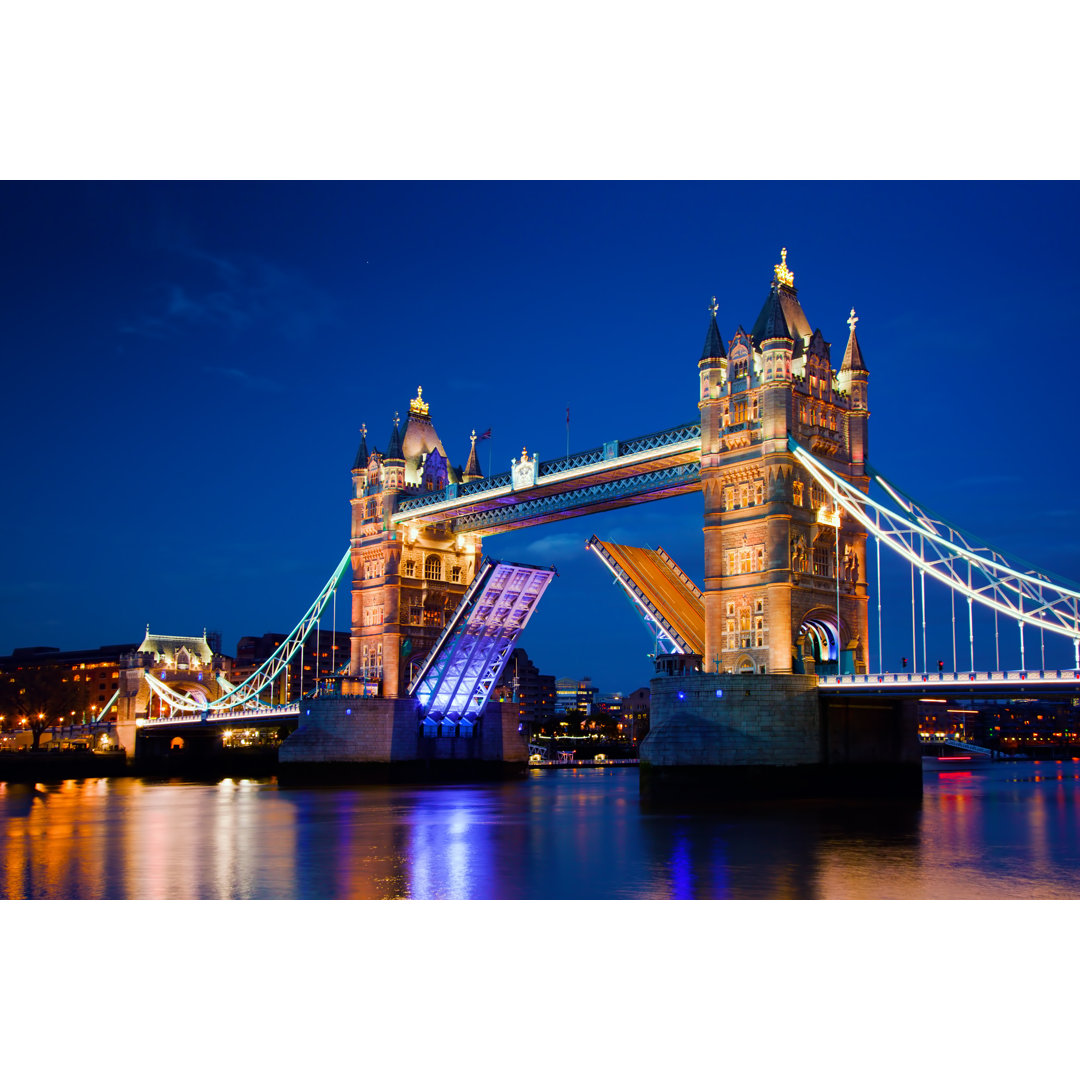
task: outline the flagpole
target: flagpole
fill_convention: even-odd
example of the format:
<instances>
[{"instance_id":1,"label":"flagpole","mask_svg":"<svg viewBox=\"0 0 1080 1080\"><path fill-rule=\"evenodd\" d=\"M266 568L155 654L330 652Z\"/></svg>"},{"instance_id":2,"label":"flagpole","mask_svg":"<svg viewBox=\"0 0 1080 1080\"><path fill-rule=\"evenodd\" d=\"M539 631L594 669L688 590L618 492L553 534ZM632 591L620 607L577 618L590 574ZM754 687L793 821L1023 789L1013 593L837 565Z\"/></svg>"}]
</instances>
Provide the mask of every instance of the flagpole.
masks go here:
<instances>
[{"instance_id":1,"label":"flagpole","mask_svg":"<svg viewBox=\"0 0 1080 1080\"><path fill-rule=\"evenodd\" d=\"M566 409L566 458L568 462L569 456L570 434L570 408L568 402Z\"/></svg>"}]
</instances>

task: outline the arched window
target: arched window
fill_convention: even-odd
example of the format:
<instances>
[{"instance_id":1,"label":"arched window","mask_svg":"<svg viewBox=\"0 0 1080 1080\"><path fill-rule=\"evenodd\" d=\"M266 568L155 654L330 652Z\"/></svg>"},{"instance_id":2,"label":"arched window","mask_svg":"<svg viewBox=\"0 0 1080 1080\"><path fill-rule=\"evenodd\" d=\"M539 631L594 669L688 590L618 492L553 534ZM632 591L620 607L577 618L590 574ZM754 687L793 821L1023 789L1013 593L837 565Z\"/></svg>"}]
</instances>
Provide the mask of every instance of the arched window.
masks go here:
<instances>
[{"instance_id":1,"label":"arched window","mask_svg":"<svg viewBox=\"0 0 1080 1080\"><path fill-rule=\"evenodd\" d=\"M424 577L428 580L441 580L442 576L441 559L435 555L429 555L425 561L424 566Z\"/></svg>"}]
</instances>

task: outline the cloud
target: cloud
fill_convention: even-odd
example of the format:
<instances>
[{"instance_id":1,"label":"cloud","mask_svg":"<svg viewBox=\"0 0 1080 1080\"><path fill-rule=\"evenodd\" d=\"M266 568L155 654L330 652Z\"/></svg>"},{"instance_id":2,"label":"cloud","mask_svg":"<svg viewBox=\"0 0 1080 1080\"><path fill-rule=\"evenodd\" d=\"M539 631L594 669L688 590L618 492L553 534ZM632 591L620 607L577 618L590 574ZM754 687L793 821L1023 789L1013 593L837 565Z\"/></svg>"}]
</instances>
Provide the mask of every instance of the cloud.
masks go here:
<instances>
[{"instance_id":1,"label":"cloud","mask_svg":"<svg viewBox=\"0 0 1080 1080\"><path fill-rule=\"evenodd\" d=\"M121 322L119 332L164 341L198 328L218 329L235 334L260 326L295 341L306 340L316 329L333 321L335 308L332 299L290 270L258 256L225 257L190 246L172 248L169 253L179 258L184 272L183 279L160 282L150 290L150 310Z\"/></svg>"}]
</instances>

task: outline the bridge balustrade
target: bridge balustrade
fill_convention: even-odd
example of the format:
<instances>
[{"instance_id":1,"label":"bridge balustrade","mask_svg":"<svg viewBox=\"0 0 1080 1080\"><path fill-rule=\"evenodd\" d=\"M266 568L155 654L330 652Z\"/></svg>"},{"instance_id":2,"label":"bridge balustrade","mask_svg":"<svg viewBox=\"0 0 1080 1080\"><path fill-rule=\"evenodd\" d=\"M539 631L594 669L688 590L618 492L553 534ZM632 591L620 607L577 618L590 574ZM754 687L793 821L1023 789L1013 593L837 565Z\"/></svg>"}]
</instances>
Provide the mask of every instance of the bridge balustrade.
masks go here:
<instances>
[{"instance_id":1,"label":"bridge balustrade","mask_svg":"<svg viewBox=\"0 0 1080 1080\"><path fill-rule=\"evenodd\" d=\"M831 675L819 677L819 687L834 687L924 684L954 684L959 687L972 684L1003 683L1015 685L1021 682L1032 684L1080 682L1080 669L1049 669L1034 671L1008 670L1001 671L957 672L895 672L864 674Z\"/></svg>"}]
</instances>

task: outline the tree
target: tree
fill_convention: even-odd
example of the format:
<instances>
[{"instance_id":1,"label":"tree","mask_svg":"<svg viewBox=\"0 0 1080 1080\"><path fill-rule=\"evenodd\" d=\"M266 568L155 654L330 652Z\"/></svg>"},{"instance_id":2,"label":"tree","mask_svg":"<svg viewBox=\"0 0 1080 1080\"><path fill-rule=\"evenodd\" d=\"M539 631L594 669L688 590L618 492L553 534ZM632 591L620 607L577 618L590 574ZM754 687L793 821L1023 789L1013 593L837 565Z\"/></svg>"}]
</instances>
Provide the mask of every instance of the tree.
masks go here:
<instances>
[{"instance_id":1,"label":"tree","mask_svg":"<svg viewBox=\"0 0 1080 1080\"><path fill-rule=\"evenodd\" d=\"M89 684L74 682L71 671L61 666L42 665L37 667L25 667L3 673L0 685L0 713L14 719L16 728L23 727L32 732L32 748L38 750L42 733L51 726L74 713L80 713L85 709L89 695Z\"/></svg>"}]
</instances>

